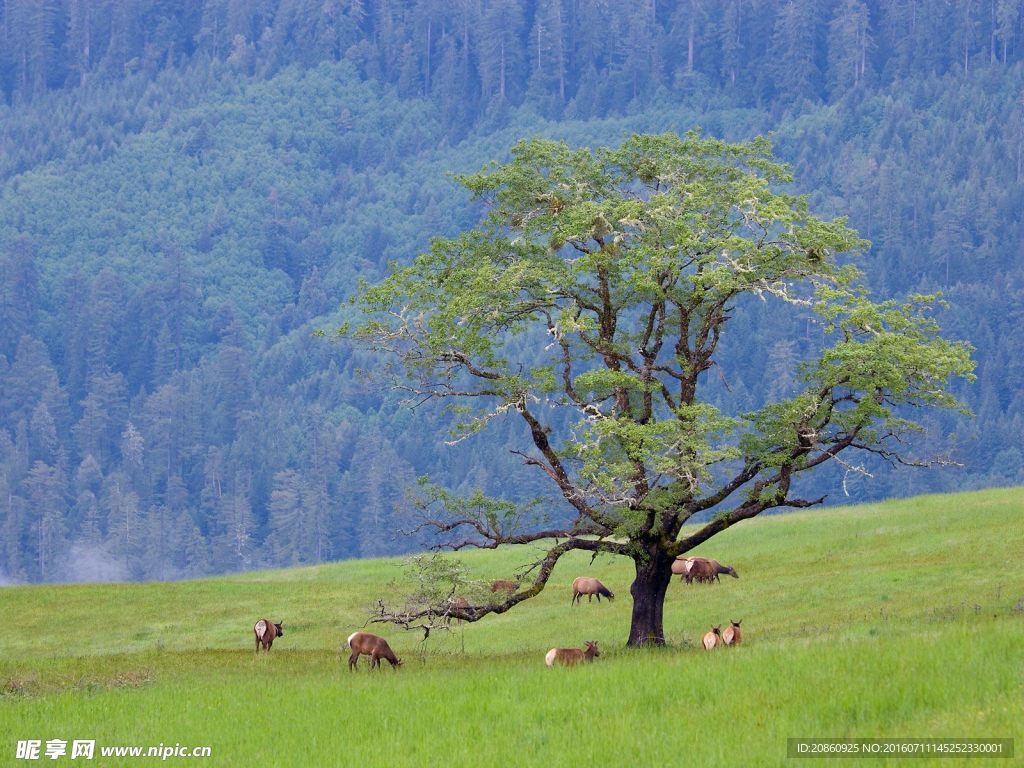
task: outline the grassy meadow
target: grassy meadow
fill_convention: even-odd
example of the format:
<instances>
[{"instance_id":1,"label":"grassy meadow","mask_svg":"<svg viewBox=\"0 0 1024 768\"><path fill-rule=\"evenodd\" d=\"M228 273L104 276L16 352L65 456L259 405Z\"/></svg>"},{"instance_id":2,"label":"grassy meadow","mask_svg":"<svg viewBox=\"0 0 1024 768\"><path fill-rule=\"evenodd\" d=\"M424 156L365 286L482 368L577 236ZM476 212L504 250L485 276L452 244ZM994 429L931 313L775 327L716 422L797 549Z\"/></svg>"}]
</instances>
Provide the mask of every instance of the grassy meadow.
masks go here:
<instances>
[{"instance_id":1,"label":"grassy meadow","mask_svg":"<svg viewBox=\"0 0 1024 768\"><path fill-rule=\"evenodd\" d=\"M709 586L673 583L666 607L667 649L628 650L630 562L578 555L563 559L544 593L510 612L422 640L422 633L377 626L405 662L401 670L349 673L341 646L348 634L364 625L369 605L401 588L401 560L360 561L169 584L29 586L0 589L0 766L34 764L15 757L18 739L95 739L98 745L209 745L211 758L168 758L167 765L237 766L272 763L287 766L485 766L784 765L789 737L912 737L1015 738L1016 759L796 760L796 764L1012 765L1024 754L1024 492L1018 488L795 513L750 521L718 536L697 551L736 567L740 577ZM518 565L535 558L536 547L459 554L480 579L510 577ZM548 670L542 658L550 646L578 646L598 639L602 655L589 667ZM707 654L698 643L712 623L727 625L730 618L743 619L744 645ZM598 575L620 599L570 608L572 578ZM252 624L263 615L285 623L285 633L269 655L254 656ZM47 764L143 765L163 762L157 758L100 758L45 760Z\"/></svg>"}]
</instances>

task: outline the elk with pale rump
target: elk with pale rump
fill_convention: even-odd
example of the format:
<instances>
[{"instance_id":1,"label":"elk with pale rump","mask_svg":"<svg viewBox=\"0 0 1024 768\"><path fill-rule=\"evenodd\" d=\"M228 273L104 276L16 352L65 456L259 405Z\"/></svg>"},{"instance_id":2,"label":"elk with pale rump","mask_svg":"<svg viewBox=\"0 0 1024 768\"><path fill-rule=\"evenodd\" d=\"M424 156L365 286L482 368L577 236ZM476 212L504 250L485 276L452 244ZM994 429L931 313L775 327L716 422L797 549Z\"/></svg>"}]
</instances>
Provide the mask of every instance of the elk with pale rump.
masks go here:
<instances>
[{"instance_id":1,"label":"elk with pale rump","mask_svg":"<svg viewBox=\"0 0 1024 768\"><path fill-rule=\"evenodd\" d=\"M583 650L575 648L552 648L546 655L545 659L546 665L550 668L557 662L566 666L573 666L581 662L590 662L596 657L600 655L596 641L587 641Z\"/></svg>"},{"instance_id":2,"label":"elk with pale rump","mask_svg":"<svg viewBox=\"0 0 1024 768\"><path fill-rule=\"evenodd\" d=\"M266 619L260 619L255 623L254 628L255 639L256 645L255 650L258 655L261 645L265 650L269 652L275 639L283 635L283 623L274 623Z\"/></svg>"},{"instance_id":3,"label":"elk with pale rump","mask_svg":"<svg viewBox=\"0 0 1024 768\"><path fill-rule=\"evenodd\" d=\"M573 593L572 604L575 604L584 595L588 595L588 602L592 602L593 596L597 595L599 603L602 595L609 600L614 600L614 594L597 579L590 577L577 577L572 584Z\"/></svg>"},{"instance_id":4,"label":"elk with pale rump","mask_svg":"<svg viewBox=\"0 0 1024 768\"><path fill-rule=\"evenodd\" d=\"M742 620L738 621L731 620L731 626L725 629L722 633L722 637L723 641L726 646L732 646L739 645L742 640L742 634L740 626Z\"/></svg>"},{"instance_id":5,"label":"elk with pale rump","mask_svg":"<svg viewBox=\"0 0 1024 768\"><path fill-rule=\"evenodd\" d=\"M703 644L705 649L710 651L723 644L723 639L720 630L720 626L714 626L711 631L706 633L703 638Z\"/></svg>"},{"instance_id":6,"label":"elk with pale rump","mask_svg":"<svg viewBox=\"0 0 1024 768\"><path fill-rule=\"evenodd\" d=\"M709 583L716 580L720 581L719 574L725 573L735 578L739 578L735 569L729 566L724 566L716 560L698 557L690 558L690 562L688 570L684 573L683 577L687 583L691 583L695 579L699 582L704 582Z\"/></svg>"},{"instance_id":7,"label":"elk with pale rump","mask_svg":"<svg viewBox=\"0 0 1024 768\"><path fill-rule=\"evenodd\" d=\"M390 662L393 668L397 669L402 663L392 650L384 638L367 632L358 631L349 636L347 644L351 651L348 663L350 670L354 671L360 655L368 655L371 659L371 669L380 667L380 659L384 658Z\"/></svg>"},{"instance_id":8,"label":"elk with pale rump","mask_svg":"<svg viewBox=\"0 0 1024 768\"><path fill-rule=\"evenodd\" d=\"M671 568L671 573L680 575L680 581L684 580L691 570L694 558L692 557L680 557L673 561Z\"/></svg>"}]
</instances>

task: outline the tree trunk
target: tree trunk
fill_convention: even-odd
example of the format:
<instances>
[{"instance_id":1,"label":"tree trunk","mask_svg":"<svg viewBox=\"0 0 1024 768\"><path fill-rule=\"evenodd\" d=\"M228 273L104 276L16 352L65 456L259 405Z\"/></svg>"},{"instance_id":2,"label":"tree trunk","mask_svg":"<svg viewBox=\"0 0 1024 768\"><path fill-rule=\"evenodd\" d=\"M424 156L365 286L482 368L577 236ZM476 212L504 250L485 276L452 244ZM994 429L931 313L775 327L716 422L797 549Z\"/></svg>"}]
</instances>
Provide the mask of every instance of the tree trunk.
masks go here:
<instances>
[{"instance_id":1,"label":"tree trunk","mask_svg":"<svg viewBox=\"0 0 1024 768\"><path fill-rule=\"evenodd\" d=\"M666 593L672 577L671 568L672 559L654 547L649 547L647 558L636 561L636 577L630 589L633 600L631 624L628 646L637 647L648 645L664 645L663 612Z\"/></svg>"}]
</instances>

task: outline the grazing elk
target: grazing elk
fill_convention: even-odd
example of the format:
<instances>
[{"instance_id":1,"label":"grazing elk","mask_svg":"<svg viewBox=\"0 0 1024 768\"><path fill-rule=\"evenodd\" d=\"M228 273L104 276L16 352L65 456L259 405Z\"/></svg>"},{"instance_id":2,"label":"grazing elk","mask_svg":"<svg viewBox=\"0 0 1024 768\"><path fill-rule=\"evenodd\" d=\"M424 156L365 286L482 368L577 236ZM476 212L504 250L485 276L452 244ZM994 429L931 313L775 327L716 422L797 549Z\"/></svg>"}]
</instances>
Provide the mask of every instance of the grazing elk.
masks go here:
<instances>
[{"instance_id":1,"label":"grazing elk","mask_svg":"<svg viewBox=\"0 0 1024 768\"><path fill-rule=\"evenodd\" d=\"M709 583L716 580L720 581L719 574L725 573L735 578L739 578L734 568L722 565L716 560L698 557L693 557L691 560L689 571L683 577L687 583L691 583L695 579L699 582L704 582Z\"/></svg>"},{"instance_id":2,"label":"grazing elk","mask_svg":"<svg viewBox=\"0 0 1024 768\"><path fill-rule=\"evenodd\" d=\"M731 626L725 629L722 634L723 641L726 646L732 646L739 645L742 640L742 634L740 626L742 620L738 621L731 620Z\"/></svg>"},{"instance_id":3,"label":"grazing elk","mask_svg":"<svg viewBox=\"0 0 1024 768\"><path fill-rule=\"evenodd\" d=\"M692 557L687 557L683 558L678 558L672 562L671 573L680 575L680 581L683 581L690 572L694 558Z\"/></svg>"},{"instance_id":4,"label":"grazing elk","mask_svg":"<svg viewBox=\"0 0 1024 768\"><path fill-rule=\"evenodd\" d=\"M586 641L584 650L573 648L553 648L546 654L545 661L548 668L553 667L556 662L560 663L566 666L573 666L581 662L590 662L596 657L600 655L596 641Z\"/></svg>"},{"instance_id":5,"label":"grazing elk","mask_svg":"<svg viewBox=\"0 0 1024 768\"><path fill-rule=\"evenodd\" d=\"M368 655L371 659L370 668L379 667L381 658L387 659L396 670L402 663L392 650L384 638L367 632L358 631L349 636L347 644L351 651L348 663L350 670L354 671L360 655Z\"/></svg>"},{"instance_id":6,"label":"grazing elk","mask_svg":"<svg viewBox=\"0 0 1024 768\"><path fill-rule=\"evenodd\" d=\"M255 650L258 655L261 645L268 653L274 641L277 637L283 636L283 623L274 623L266 619L260 619L255 623L254 628L255 639L256 645Z\"/></svg>"},{"instance_id":7,"label":"grazing elk","mask_svg":"<svg viewBox=\"0 0 1024 768\"><path fill-rule=\"evenodd\" d=\"M513 591L518 589L519 584L517 581L505 579L500 579L492 582L490 589L491 593L495 593L501 591Z\"/></svg>"},{"instance_id":8,"label":"grazing elk","mask_svg":"<svg viewBox=\"0 0 1024 768\"><path fill-rule=\"evenodd\" d=\"M723 639L720 630L720 626L714 626L711 631L706 633L703 638L703 645L706 650L710 651L723 644Z\"/></svg>"},{"instance_id":9,"label":"grazing elk","mask_svg":"<svg viewBox=\"0 0 1024 768\"><path fill-rule=\"evenodd\" d=\"M577 577L572 584L573 594L572 605L581 600L582 595L588 595L588 602L592 602L593 596L597 595L599 603L602 595L609 600L614 600L614 594L597 579L590 577Z\"/></svg>"}]
</instances>

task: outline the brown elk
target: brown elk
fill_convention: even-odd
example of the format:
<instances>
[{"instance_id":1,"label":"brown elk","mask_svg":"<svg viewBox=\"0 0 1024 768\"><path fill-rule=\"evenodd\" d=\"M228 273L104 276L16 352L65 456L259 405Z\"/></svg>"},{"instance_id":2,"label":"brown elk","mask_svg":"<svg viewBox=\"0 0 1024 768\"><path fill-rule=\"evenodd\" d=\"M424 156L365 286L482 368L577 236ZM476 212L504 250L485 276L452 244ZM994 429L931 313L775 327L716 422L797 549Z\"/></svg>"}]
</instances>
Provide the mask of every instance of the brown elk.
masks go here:
<instances>
[{"instance_id":1,"label":"brown elk","mask_svg":"<svg viewBox=\"0 0 1024 768\"><path fill-rule=\"evenodd\" d=\"M720 630L720 626L714 626L711 631L707 632L703 638L703 645L706 650L710 651L723 644L723 639Z\"/></svg>"},{"instance_id":2,"label":"brown elk","mask_svg":"<svg viewBox=\"0 0 1024 768\"><path fill-rule=\"evenodd\" d=\"M369 655L371 660L370 668L380 667L380 658L387 659L395 670L403 663L394 653L384 638L367 632L358 631L349 636L347 644L351 651L348 663L349 668L354 671L360 655Z\"/></svg>"},{"instance_id":3,"label":"brown elk","mask_svg":"<svg viewBox=\"0 0 1024 768\"><path fill-rule=\"evenodd\" d=\"M731 626L725 629L722 633L722 636L725 646L732 646L739 645L742 641L742 634L740 626L742 620L738 621L731 620Z\"/></svg>"},{"instance_id":4,"label":"brown elk","mask_svg":"<svg viewBox=\"0 0 1024 768\"><path fill-rule=\"evenodd\" d=\"M712 567L715 569L714 579L720 582L719 575L722 574L726 574L738 579L739 578L738 574L733 567L724 565L715 560L711 560Z\"/></svg>"},{"instance_id":5,"label":"brown elk","mask_svg":"<svg viewBox=\"0 0 1024 768\"><path fill-rule=\"evenodd\" d=\"M691 562L688 572L683 577L687 584L695 582L700 583L709 583L713 581L715 573L714 569L709 560L701 558L694 558Z\"/></svg>"},{"instance_id":6,"label":"brown elk","mask_svg":"<svg viewBox=\"0 0 1024 768\"><path fill-rule=\"evenodd\" d=\"M704 582L709 583L716 580L720 581L719 574L725 573L735 578L739 578L737 573L733 567L721 565L717 560L695 557L691 559L690 567L688 571L683 577L687 583L691 583L695 579L699 582Z\"/></svg>"},{"instance_id":7,"label":"brown elk","mask_svg":"<svg viewBox=\"0 0 1024 768\"><path fill-rule=\"evenodd\" d=\"M445 604L449 612L450 611L455 610L475 614L475 611L467 599L460 596L455 596L448 599ZM463 620L462 618L456 617L456 619L461 626Z\"/></svg>"},{"instance_id":8,"label":"brown elk","mask_svg":"<svg viewBox=\"0 0 1024 768\"><path fill-rule=\"evenodd\" d=\"M573 648L552 648L546 655L545 659L546 665L550 668L557 662L566 666L573 666L581 662L590 662L596 657L600 655L596 641L586 641L584 650Z\"/></svg>"},{"instance_id":9,"label":"brown elk","mask_svg":"<svg viewBox=\"0 0 1024 768\"><path fill-rule=\"evenodd\" d=\"M685 557L674 560L671 566L671 573L680 575L680 581L684 580L692 567L692 563L695 558L691 557Z\"/></svg>"},{"instance_id":10,"label":"brown elk","mask_svg":"<svg viewBox=\"0 0 1024 768\"><path fill-rule=\"evenodd\" d=\"M582 595L588 595L588 602L592 602L593 596L597 595L599 603L602 595L609 600L614 600L614 594L597 579L590 577L577 577L572 584L573 594L572 605L581 600Z\"/></svg>"},{"instance_id":11,"label":"brown elk","mask_svg":"<svg viewBox=\"0 0 1024 768\"><path fill-rule=\"evenodd\" d=\"M517 581L505 579L500 579L492 582L490 589L491 593L495 593L501 591L513 591L518 589L519 584Z\"/></svg>"},{"instance_id":12,"label":"brown elk","mask_svg":"<svg viewBox=\"0 0 1024 768\"><path fill-rule=\"evenodd\" d=\"M269 652L275 639L283 635L283 623L274 623L266 619L260 619L255 623L254 628L255 639L256 645L255 650L258 655L261 645L265 650Z\"/></svg>"}]
</instances>

